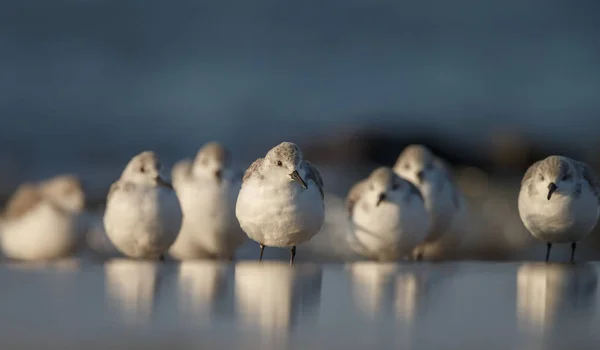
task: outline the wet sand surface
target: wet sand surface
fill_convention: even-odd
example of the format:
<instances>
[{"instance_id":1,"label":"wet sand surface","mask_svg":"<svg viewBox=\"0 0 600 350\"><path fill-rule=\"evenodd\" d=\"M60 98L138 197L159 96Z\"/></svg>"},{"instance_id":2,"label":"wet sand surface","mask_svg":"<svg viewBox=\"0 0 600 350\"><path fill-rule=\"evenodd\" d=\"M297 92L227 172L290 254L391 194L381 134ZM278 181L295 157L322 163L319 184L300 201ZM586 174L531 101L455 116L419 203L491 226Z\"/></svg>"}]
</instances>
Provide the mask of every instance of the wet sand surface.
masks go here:
<instances>
[{"instance_id":1,"label":"wet sand surface","mask_svg":"<svg viewBox=\"0 0 600 350\"><path fill-rule=\"evenodd\" d=\"M600 326L597 285L598 263L554 264L519 262L504 263L462 262L385 264L366 262L339 264L318 264L302 263L292 267L283 262L269 261L261 263L243 261L232 264L208 262L162 263L116 259L103 262L75 259L45 264L4 263L0 268L0 347L4 349L128 349L191 348L214 349L392 349L561 349L594 348L600 339L596 331Z\"/></svg>"}]
</instances>

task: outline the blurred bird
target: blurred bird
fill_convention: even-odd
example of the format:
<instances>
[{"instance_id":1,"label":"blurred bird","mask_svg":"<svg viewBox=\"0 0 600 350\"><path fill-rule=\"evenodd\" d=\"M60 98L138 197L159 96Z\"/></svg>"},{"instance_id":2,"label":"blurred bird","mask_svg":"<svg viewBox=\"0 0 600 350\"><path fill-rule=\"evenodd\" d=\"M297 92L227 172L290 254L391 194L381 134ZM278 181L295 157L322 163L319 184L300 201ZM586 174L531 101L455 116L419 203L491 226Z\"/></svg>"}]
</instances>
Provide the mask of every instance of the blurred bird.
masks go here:
<instances>
[{"instance_id":1,"label":"blurred bird","mask_svg":"<svg viewBox=\"0 0 600 350\"><path fill-rule=\"evenodd\" d=\"M61 175L39 183L24 183L17 189L8 202L3 215L1 242L3 252L6 257L22 260L47 260L70 256L75 253L83 236L85 228L81 215L85 205L85 195L80 180L74 175Z\"/></svg>"},{"instance_id":2,"label":"blurred bird","mask_svg":"<svg viewBox=\"0 0 600 350\"><path fill-rule=\"evenodd\" d=\"M355 248L360 254L368 258L384 261L397 260L409 254L415 247L423 242L429 232L431 221L420 192L413 184L399 177L390 168L380 167L371 173L367 179L358 183L351 189L347 198L347 205L350 218L350 231L356 243Z\"/></svg>"},{"instance_id":3,"label":"blurred bird","mask_svg":"<svg viewBox=\"0 0 600 350\"><path fill-rule=\"evenodd\" d=\"M235 214L235 205L241 186L242 175L231 168L230 154L220 143L212 142L203 146L198 152L194 161L184 160L176 164L172 171L173 184L181 204L184 216L183 223L178 238L169 250L171 256L180 260L191 259L214 258L232 260L236 249L244 243L247 237L241 228Z\"/></svg>"},{"instance_id":4,"label":"blurred bird","mask_svg":"<svg viewBox=\"0 0 600 350\"><path fill-rule=\"evenodd\" d=\"M524 225L535 238L547 243L546 261L549 261L550 251L553 243L571 243L571 262L573 262L577 243L588 235L595 226L600 212L599 182L592 169L585 163L561 156L550 156L531 165L526 172L522 180L518 201L519 213Z\"/></svg>"},{"instance_id":5,"label":"blurred bird","mask_svg":"<svg viewBox=\"0 0 600 350\"><path fill-rule=\"evenodd\" d=\"M164 259L164 255L176 239L181 226L182 218L182 213L179 201L171 184L165 181L161 173L161 166L158 156L153 152L147 151L134 156L127 165L120 178L112 184L107 199L107 203L103 221L108 236L116 248L128 257L148 259Z\"/></svg>"},{"instance_id":6,"label":"blurred bird","mask_svg":"<svg viewBox=\"0 0 600 350\"><path fill-rule=\"evenodd\" d=\"M431 216L432 221L431 230L424 243L415 249L413 256L417 259L422 259L427 250L435 250L439 251L455 249L461 242L468 228L469 215L466 200L451 178L451 171L442 160L434 156L429 149L422 145L410 145L405 148L398 158L394 166L394 171L400 176L408 180L418 187L425 201L425 205Z\"/></svg>"}]
</instances>

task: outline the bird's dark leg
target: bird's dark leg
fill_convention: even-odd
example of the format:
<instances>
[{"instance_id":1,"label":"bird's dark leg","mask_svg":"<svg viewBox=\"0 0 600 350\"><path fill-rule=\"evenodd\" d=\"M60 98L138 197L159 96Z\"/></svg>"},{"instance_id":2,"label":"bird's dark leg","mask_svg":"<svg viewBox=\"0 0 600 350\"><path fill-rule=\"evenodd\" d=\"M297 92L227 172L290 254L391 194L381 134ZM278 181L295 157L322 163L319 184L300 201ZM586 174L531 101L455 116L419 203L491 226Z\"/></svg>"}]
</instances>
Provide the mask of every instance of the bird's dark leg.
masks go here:
<instances>
[{"instance_id":1,"label":"bird's dark leg","mask_svg":"<svg viewBox=\"0 0 600 350\"><path fill-rule=\"evenodd\" d=\"M258 245L260 246L260 253L259 262L261 262L263 257L263 254L265 246L262 244Z\"/></svg>"},{"instance_id":2,"label":"bird's dark leg","mask_svg":"<svg viewBox=\"0 0 600 350\"><path fill-rule=\"evenodd\" d=\"M547 244L546 261L547 263L549 260L550 252L552 245L552 243L548 242Z\"/></svg>"},{"instance_id":3,"label":"bird's dark leg","mask_svg":"<svg viewBox=\"0 0 600 350\"><path fill-rule=\"evenodd\" d=\"M291 250L290 251L290 265L293 265L296 252L296 246L292 246Z\"/></svg>"},{"instance_id":4,"label":"bird's dark leg","mask_svg":"<svg viewBox=\"0 0 600 350\"><path fill-rule=\"evenodd\" d=\"M416 261L422 261L424 256L424 250L419 248L417 251L415 258Z\"/></svg>"},{"instance_id":5,"label":"bird's dark leg","mask_svg":"<svg viewBox=\"0 0 600 350\"><path fill-rule=\"evenodd\" d=\"M571 263L574 263L574 259L576 247L576 242L572 242L571 247Z\"/></svg>"}]
</instances>

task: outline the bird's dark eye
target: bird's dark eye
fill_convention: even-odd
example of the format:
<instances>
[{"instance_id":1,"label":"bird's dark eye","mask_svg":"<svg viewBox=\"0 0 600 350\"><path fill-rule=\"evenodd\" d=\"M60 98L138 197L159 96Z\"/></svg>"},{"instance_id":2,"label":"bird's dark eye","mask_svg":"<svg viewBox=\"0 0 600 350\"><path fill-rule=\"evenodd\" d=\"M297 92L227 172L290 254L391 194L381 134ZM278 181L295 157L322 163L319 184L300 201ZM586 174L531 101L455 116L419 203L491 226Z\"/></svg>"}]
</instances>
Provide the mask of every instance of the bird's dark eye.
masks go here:
<instances>
[{"instance_id":1,"label":"bird's dark eye","mask_svg":"<svg viewBox=\"0 0 600 350\"><path fill-rule=\"evenodd\" d=\"M543 175L540 174L539 177L541 181L545 181L543 180L545 179Z\"/></svg>"},{"instance_id":2,"label":"bird's dark eye","mask_svg":"<svg viewBox=\"0 0 600 350\"><path fill-rule=\"evenodd\" d=\"M282 166L282 162L281 161L277 161L277 166L281 166L280 167Z\"/></svg>"},{"instance_id":3,"label":"bird's dark eye","mask_svg":"<svg viewBox=\"0 0 600 350\"><path fill-rule=\"evenodd\" d=\"M144 173L146 170L144 167L141 167L140 170L140 172Z\"/></svg>"},{"instance_id":4,"label":"bird's dark eye","mask_svg":"<svg viewBox=\"0 0 600 350\"><path fill-rule=\"evenodd\" d=\"M410 169L410 164L409 163L405 163L404 166L405 169L408 170Z\"/></svg>"}]
</instances>

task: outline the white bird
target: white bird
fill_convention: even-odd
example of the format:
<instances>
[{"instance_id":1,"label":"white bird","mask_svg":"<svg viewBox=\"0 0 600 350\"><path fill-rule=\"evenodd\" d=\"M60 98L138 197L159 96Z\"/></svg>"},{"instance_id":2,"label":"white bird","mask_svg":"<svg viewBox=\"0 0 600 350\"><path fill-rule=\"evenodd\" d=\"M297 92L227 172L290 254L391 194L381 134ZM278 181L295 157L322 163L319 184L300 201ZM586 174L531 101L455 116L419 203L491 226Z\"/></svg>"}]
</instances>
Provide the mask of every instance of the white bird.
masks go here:
<instances>
[{"instance_id":1,"label":"white bird","mask_svg":"<svg viewBox=\"0 0 600 350\"><path fill-rule=\"evenodd\" d=\"M550 156L535 163L528 168L522 180L518 201L519 212L521 219L528 230L534 237L547 243L546 261L549 261L550 251L553 243L571 243L571 261L573 261L577 242L586 237L596 225L600 211L599 182L592 169L585 163L561 156Z\"/></svg>"},{"instance_id":2,"label":"white bird","mask_svg":"<svg viewBox=\"0 0 600 350\"><path fill-rule=\"evenodd\" d=\"M236 215L242 228L250 238L260 244L260 261L265 246L274 247L291 247L290 263L293 263L297 245L308 241L320 231L324 221L323 182L319 171L309 162L303 159L303 155L296 143L284 142L270 150L264 158L259 158L246 170L236 206Z\"/></svg>"},{"instance_id":3,"label":"white bird","mask_svg":"<svg viewBox=\"0 0 600 350\"><path fill-rule=\"evenodd\" d=\"M170 256L181 260L190 259L213 258L233 260L235 250L246 241L247 237L241 228L235 214L235 207L238 194L241 187L241 174L232 170L229 152L220 143L212 142L206 144L199 150L193 163L188 160L181 161L174 167L172 173L173 183L182 207L184 218L178 238L169 250Z\"/></svg>"},{"instance_id":4,"label":"white bird","mask_svg":"<svg viewBox=\"0 0 600 350\"><path fill-rule=\"evenodd\" d=\"M108 236L116 248L128 257L148 259L164 258L165 254L176 239L181 226L182 218L182 213L178 198L171 185L165 181L161 174L161 167L158 157L154 152L146 151L135 156L128 164L119 179L111 186L107 199L107 203L103 221Z\"/></svg>"},{"instance_id":5,"label":"white bird","mask_svg":"<svg viewBox=\"0 0 600 350\"><path fill-rule=\"evenodd\" d=\"M450 170L442 160L434 156L429 149L421 145L410 145L405 148L398 158L393 169L400 176L408 180L418 187L425 201L425 206L430 214L432 222L430 231L424 243L415 249L413 253L416 259L422 259L426 250L433 248L439 249L443 248L452 249L461 243L463 235L467 229L468 219L468 208L463 195L452 181Z\"/></svg>"},{"instance_id":6,"label":"white bird","mask_svg":"<svg viewBox=\"0 0 600 350\"><path fill-rule=\"evenodd\" d=\"M391 168L381 167L373 171L367 179L358 183L350 190L347 200L347 204L351 222L350 229L357 243L357 249L359 253L368 258L384 261L397 260L408 254L426 238L431 226L431 218L425 207L424 201L418 189L411 183L395 174Z\"/></svg>"},{"instance_id":7,"label":"white bird","mask_svg":"<svg viewBox=\"0 0 600 350\"><path fill-rule=\"evenodd\" d=\"M63 175L38 183L26 183L21 185L12 196L7 205L3 216L1 242L3 254L11 259L26 260L46 260L60 258L73 255L81 242L85 228L82 225L81 216L85 203L85 195L80 182L76 176L70 175Z\"/></svg>"}]
</instances>

